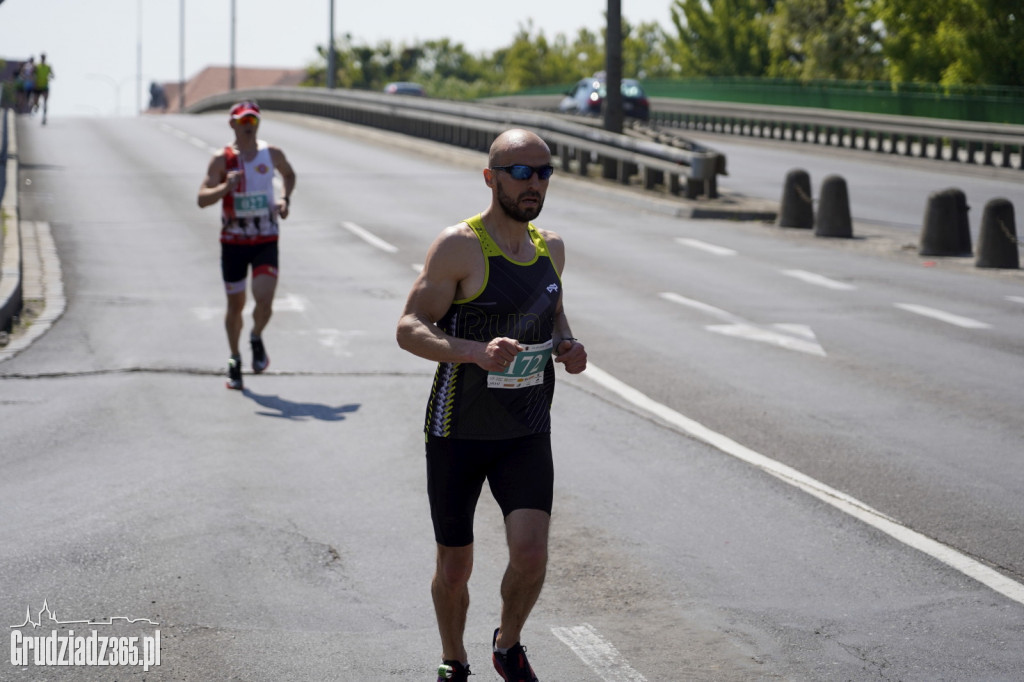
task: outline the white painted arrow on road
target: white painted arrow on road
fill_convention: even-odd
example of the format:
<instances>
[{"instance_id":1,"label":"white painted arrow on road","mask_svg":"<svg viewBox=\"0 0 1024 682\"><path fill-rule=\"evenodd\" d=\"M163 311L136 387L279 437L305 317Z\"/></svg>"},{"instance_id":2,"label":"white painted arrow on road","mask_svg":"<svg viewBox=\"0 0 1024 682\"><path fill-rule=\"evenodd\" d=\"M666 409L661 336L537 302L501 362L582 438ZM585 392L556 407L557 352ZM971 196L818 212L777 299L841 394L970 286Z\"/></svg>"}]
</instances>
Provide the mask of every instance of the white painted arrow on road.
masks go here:
<instances>
[{"instance_id":1,"label":"white painted arrow on road","mask_svg":"<svg viewBox=\"0 0 1024 682\"><path fill-rule=\"evenodd\" d=\"M705 328L714 333L766 343L787 349L806 353L823 357L827 355L824 349L817 341L813 330L807 325L783 323L765 326L755 324L726 311L692 299L687 298L671 292L660 293L662 298L671 302L704 312L724 320L728 324L710 325Z\"/></svg>"}]
</instances>

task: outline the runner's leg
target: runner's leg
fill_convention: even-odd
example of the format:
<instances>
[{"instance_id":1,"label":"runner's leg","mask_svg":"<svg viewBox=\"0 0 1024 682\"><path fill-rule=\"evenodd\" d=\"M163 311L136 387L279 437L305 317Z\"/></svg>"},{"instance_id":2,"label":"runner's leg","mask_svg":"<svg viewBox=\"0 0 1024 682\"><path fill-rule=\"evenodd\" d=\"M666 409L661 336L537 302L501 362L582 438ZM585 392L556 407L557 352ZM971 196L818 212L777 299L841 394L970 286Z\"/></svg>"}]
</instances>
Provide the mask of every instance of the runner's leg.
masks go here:
<instances>
[{"instance_id":1,"label":"runner's leg","mask_svg":"<svg viewBox=\"0 0 1024 682\"><path fill-rule=\"evenodd\" d=\"M243 311L246 301L246 295L243 282L243 289L239 292L227 294L227 309L225 317L225 326L231 355L234 356L240 355L240 350L239 343L243 325Z\"/></svg>"},{"instance_id":2,"label":"runner's leg","mask_svg":"<svg viewBox=\"0 0 1024 682\"><path fill-rule=\"evenodd\" d=\"M437 564L431 587L431 592L442 645L442 660L468 661L468 655L464 646L464 635L469 605L469 593L468 584L473 566L473 544L462 547L453 547L437 546Z\"/></svg>"},{"instance_id":3,"label":"runner's leg","mask_svg":"<svg viewBox=\"0 0 1024 682\"><path fill-rule=\"evenodd\" d=\"M254 275L251 288L255 303L253 314L253 324L252 333L259 337L272 316L272 306L277 284L277 275L263 274Z\"/></svg>"},{"instance_id":4,"label":"runner's leg","mask_svg":"<svg viewBox=\"0 0 1024 682\"><path fill-rule=\"evenodd\" d=\"M509 552L509 562L501 584L502 608L500 630L496 645L501 648L509 648L519 642L522 629L540 594L545 578L548 555L549 513L536 509L521 509L511 512L506 519L506 529Z\"/></svg>"}]
</instances>

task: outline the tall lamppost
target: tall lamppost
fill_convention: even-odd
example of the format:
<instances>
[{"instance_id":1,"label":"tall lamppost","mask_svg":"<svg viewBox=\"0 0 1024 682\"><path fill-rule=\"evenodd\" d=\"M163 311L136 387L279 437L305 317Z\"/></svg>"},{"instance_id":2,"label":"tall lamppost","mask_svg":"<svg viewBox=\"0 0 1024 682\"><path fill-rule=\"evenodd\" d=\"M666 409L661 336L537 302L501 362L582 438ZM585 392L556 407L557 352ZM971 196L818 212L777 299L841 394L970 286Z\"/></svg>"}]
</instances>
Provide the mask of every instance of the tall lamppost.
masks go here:
<instances>
[{"instance_id":1,"label":"tall lamppost","mask_svg":"<svg viewBox=\"0 0 1024 682\"><path fill-rule=\"evenodd\" d=\"M604 121L604 127L608 132L621 133L623 129L623 119L621 85L622 75L622 43L621 20L621 0L608 0L606 42L606 81L607 93L605 102Z\"/></svg>"},{"instance_id":2,"label":"tall lamppost","mask_svg":"<svg viewBox=\"0 0 1024 682\"><path fill-rule=\"evenodd\" d=\"M328 89L335 89L335 74L336 68L334 34L334 0L329 0L329 32L326 85Z\"/></svg>"},{"instance_id":3,"label":"tall lamppost","mask_svg":"<svg viewBox=\"0 0 1024 682\"><path fill-rule=\"evenodd\" d=\"M230 57L230 66L229 89L233 92L236 88L236 69L235 65L236 55L236 0L231 0L231 29L230 48L231 52Z\"/></svg>"},{"instance_id":4,"label":"tall lamppost","mask_svg":"<svg viewBox=\"0 0 1024 682\"><path fill-rule=\"evenodd\" d=\"M185 0L180 0L180 19L179 42L179 78L178 101L178 111L183 113L185 100L185 84L184 65L185 43Z\"/></svg>"},{"instance_id":5,"label":"tall lamppost","mask_svg":"<svg viewBox=\"0 0 1024 682\"><path fill-rule=\"evenodd\" d=\"M134 74L130 74L121 79L120 81L107 74L99 73L87 73L85 78L96 80L100 80L109 84L113 88L114 106L111 113L115 116L120 116L120 100L122 88L130 80L138 77Z\"/></svg>"},{"instance_id":6,"label":"tall lamppost","mask_svg":"<svg viewBox=\"0 0 1024 682\"><path fill-rule=\"evenodd\" d=\"M138 0L137 19L137 56L136 79L136 88L135 107L136 113L141 114L142 110L142 14L142 0Z\"/></svg>"}]
</instances>

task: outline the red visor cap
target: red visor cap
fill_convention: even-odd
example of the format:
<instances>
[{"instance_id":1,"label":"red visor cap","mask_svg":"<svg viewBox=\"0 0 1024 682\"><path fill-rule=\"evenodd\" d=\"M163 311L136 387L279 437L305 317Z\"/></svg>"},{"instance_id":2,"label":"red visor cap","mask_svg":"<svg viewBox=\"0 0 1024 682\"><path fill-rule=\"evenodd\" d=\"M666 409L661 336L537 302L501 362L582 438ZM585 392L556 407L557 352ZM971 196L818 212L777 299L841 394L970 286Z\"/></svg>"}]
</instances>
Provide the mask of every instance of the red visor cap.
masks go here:
<instances>
[{"instance_id":1,"label":"red visor cap","mask_svg":"<svg viewBox=\"0 0 1024 682\"><path fill-rule=\"evenodd\" d=\"M237 104L231 109L230 116L232 120L237 120L245 116L255 116L256 118L260 118L260 110L259 106L252 102L243 102L238 104Z\"/></svg>"}]
</instances>

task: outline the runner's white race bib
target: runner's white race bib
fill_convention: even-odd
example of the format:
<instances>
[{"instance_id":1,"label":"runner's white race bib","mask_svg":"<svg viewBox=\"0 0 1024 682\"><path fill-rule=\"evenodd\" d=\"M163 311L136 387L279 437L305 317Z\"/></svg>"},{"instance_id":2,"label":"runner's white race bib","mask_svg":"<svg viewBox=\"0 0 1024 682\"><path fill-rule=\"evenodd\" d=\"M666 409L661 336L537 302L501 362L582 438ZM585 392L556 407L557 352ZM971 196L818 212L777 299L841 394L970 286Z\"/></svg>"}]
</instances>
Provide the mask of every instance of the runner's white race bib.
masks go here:
<instances>
[{"instance_id":1,"label":"runner's white race bib","mask_svg":"<svg viewBox=\"0 0 1024 682\"><path fill-rule=\"evenodd\" d=\"M553 341L549 340L543 344L525 345L523 350L518 353L504 372L488 372L487 388L510 389L518 389L536 385L543 383L544 370L552 354Z\"/></svg>"},{"instance_id":2,"label":"runner's white race bib","mask_svg":"<svg viewBox=\"0 0 1024 682\"><path fill-rule=\"evenodd\" d=\"M248 218L264 216L268 214L269 205L268 196L265 192L257 192L253 193L236 193L233 195L234 199L234 210L236 218Z\"/></svg>"}]
</instances>

